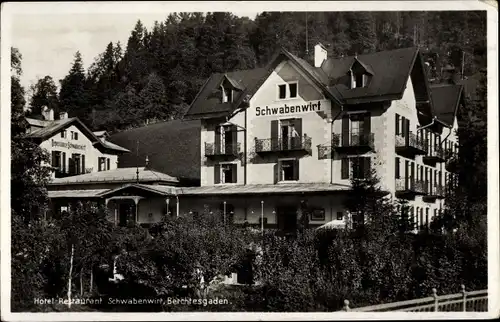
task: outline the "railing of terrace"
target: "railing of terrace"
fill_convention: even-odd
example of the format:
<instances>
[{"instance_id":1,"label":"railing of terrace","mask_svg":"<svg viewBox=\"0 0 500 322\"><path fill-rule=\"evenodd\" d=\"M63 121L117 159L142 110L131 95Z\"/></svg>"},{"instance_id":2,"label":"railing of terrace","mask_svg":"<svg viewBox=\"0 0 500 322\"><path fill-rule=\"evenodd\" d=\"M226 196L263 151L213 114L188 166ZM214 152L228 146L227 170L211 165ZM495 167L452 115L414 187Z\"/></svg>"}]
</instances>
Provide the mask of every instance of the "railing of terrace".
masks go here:
<instances>
[{"instance_id":1,"label":"railing of terrace","mask_svg":"<svg viewBox=\"0 0 500 322\"><path fill-rule=\"evenodd\" d=\"M366 312L387 312L394 311L417 312L488 312L488 289L467 292L463 284L461 293L438 296L436 289L433 289L432 296L424 298L398 302L375 305L357 308L350 308L348 299L344 301L343 311Z\"/></svg>"}]
</instances>

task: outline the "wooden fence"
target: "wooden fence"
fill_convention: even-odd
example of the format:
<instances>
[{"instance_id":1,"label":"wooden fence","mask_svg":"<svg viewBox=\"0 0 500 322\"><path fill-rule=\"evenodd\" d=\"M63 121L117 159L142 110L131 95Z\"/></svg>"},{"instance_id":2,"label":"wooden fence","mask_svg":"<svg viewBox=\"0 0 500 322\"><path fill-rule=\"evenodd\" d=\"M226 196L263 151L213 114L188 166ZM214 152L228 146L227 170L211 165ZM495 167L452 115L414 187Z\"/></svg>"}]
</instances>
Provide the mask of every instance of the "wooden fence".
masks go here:
<instances>
[{"instance_id":1,"label":"wooden fence","mask_svg":"<svg viewBox=\"0 0 500 322\"><path fill-rule=\"evenodd\" d=\"M464 285L462 285L462 290L460 293L438 296L436 289L433 289L430 297L405 301L375 305L357 308L350 308L348 299L344 301L344 306L343 311L364 312L387 312L394 311L417 312L488 312L488 290L466 291Z\"/></svg>"}]
</instances>

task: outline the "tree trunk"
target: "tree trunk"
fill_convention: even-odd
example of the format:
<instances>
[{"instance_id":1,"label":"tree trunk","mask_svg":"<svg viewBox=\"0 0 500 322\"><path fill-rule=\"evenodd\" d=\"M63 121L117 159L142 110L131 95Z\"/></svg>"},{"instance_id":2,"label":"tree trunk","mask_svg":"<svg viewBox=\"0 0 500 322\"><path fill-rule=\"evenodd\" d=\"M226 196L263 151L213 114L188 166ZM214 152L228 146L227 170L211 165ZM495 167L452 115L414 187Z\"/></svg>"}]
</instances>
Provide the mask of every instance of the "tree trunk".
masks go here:
<instances>
[{"instance_id":1,"label":"tree trunk","mask_svg":"<svg viewBox=\"0 0 500 322\"><path fill-rule=\"evenodd\" d=\"M80 297L83 297L83 265L80 270Z\"/></svg>"},{"instance_id":2,"label":"tree trunk","mask_svg":"<svg viewBox=\"0 0 500 322\"><path fill-rule=\"evenodd\" d=\"M89 289L91 295L93 291L93 265L91 265L90 270L90 287Z\"/></svg>"},{"instance_id":3,"label":"tree trunk","mask_svg":"<svg viewBox=\"0 0 500 322\"><path fill-rule=\"evenodd\" d=\"M72 307L71 306L71 295L72 277L73 264L74 250L74 245L72 245L71 249L70 266L68 280L68 294L67 292L68 299L68 308Z\"/></svg>"}]
</instances>

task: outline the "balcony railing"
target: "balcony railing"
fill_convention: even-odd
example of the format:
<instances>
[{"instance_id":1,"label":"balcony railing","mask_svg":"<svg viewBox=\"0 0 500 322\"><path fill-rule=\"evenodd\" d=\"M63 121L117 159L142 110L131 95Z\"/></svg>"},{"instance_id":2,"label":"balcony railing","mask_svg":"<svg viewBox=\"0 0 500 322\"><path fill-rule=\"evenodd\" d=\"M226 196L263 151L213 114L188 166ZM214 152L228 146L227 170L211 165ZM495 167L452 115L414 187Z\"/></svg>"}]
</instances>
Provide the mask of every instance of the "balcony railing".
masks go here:
<instances>
[{"instance_id":1,"label":"balcony railing","mask_svg":"<svg viewBox=\"0 0 500 322\"><path fill-rule=\"evenodd\" d=\"M285 139L279 138L255 139L255 151L258 153L288 152L296 151L300 151L304 152L311 153L312 146L312 142L311 138L305 135L302 137L293 137Z\"/></svg>"},{"instance_id":2,"label":"balcony railing","mask_svg":"<svg viewBox=\"0 0 500 322\"><path fill-rule=\"evenodd\" d=\"M436 185L427 189L427 194L426 198L445 198L446 194L446 191L445 186L441 185Z\"/></svg>"},{"instance_id":3,"label":"balcony railing","mask_svg":"<svg viewBox=\"0 0 500 322\"><path fill-rule=\"evenodd\" d=\"M430 163L434 164L438 162L444 162L446 154L443 148L442 148L438 146L436 147L432 147L432 148L428 153L428 154L423 156L423 161L428 164Z\"/></svg>"},{"instance_id":4,"label":"balcony railing","mask_svg":"<svg viewBox=\"0 0 500 322\"><path fill-rule=\"evenodd\" d=\"M405 156L423 155L427 154L427 141L423 138L410 132L406 136L396 135L396 152Z\"/></svg>"},{"instance_id":5,"label":"balcony railing","mask_svg":"<svg viewBox=\"0 0 500 322\"><path fill-rule=\"evenodd\" d=\"M205 156L209 157L222 156L237 156L240 152L240 143L222 144L222 145L211 143L205 143Z\"/></svg>"},{"instance_id":6,"label":"balcony railing","mask_svg":"<svg viewBox=\"0 0 500 322\"><path fill-rule=\"evenodd\" d=\"M396 193L399 195L426 195L427 193L427 187L424 181L418 180L414 180L410 178L398 178L400 179L396 179Z\"/></svg>"},{"instance_id":7,"label":"balcony railing","mask_svg":"<svg viewBox=\"0 0 500 322\"><path fill-rule=\"evenodd\" d=\"M352 132L347 132L348 138L346 138L339 134L334 134L332 140L332 145L335 149L339 151L346 150L363 149L370 150L374 149L374 133Z\"/></svg>"}]
</instances>

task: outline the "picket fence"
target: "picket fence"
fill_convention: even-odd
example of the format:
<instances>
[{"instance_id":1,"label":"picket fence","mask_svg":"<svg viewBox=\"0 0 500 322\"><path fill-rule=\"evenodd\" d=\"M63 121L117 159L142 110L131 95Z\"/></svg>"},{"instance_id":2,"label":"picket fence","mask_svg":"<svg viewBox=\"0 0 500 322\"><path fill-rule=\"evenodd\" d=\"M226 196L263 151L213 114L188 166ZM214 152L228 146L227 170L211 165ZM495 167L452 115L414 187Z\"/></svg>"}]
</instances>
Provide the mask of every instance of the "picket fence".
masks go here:
<instances>
[{"instance_id":1,"label":"picket fence","mask_svg":"<svg viewBox=\"0 0 500 322\"><path fill-rule=\"evenodd\" d=\"M393 311L414 312L488 312L488 290L465 291L465 285L461 285L462 291L459 293L437 296L437 289L432 289L432 295L429 297L419 299L375 305L356 308L350 308L348 299L344 301L343 311L362 312L389 312Z\"/></svg>"}]
</instances>

